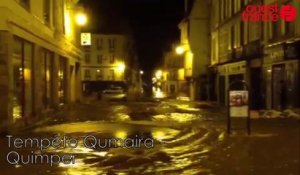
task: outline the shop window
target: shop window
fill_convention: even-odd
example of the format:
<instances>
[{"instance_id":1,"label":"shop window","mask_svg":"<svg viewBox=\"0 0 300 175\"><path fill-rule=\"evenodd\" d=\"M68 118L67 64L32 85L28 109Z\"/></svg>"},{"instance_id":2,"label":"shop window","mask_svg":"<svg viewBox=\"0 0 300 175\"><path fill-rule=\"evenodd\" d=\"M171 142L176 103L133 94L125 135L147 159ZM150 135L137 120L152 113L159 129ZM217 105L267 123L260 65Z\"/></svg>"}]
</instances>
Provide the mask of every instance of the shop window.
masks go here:
<instances>
[{"instance_id":1,"label":"shop window","mask_svg":"<svg viewBox=\"0 0 300 175\"><path fill-rule=\"evenodd\" d=\"M20 38L16 37L14 39L14 56L12 61L13 63L13 120L15 121L22 117L28 116L32 116L33 112L33 95L32 80L33 50L33 45L30 43Z\"/></svg>"},{"instance_id":2,"label":"shop window","mask_svg":"<svg viewBox=\"0 0 300 175\"><path fill-rule=\"evenodd\" d=\"M62 57L60 57L59 62L59 68L58 75L59 79L58 84L58 93L59 101L60 105L61 105L65 104L66 100L66 92L67 88L66 77L66 69L67 63L66 58Z\"/></svg>"},{"instance_id":3,"label":"shop window","mask_svg":"<svg viewBox=\"0 0 300 175\"><path fill-rule=\"evenodd\" d=\"M52 91L53 77L52 78L53 70L52 64L53 62L53 53L48 51L49 50L44 50L43 53L43 58L41 64L42 73L41 74L42 78L41 85L43 91L42 100L45 109L51 106L52 102Z\"/></svg>"}]
</instances>

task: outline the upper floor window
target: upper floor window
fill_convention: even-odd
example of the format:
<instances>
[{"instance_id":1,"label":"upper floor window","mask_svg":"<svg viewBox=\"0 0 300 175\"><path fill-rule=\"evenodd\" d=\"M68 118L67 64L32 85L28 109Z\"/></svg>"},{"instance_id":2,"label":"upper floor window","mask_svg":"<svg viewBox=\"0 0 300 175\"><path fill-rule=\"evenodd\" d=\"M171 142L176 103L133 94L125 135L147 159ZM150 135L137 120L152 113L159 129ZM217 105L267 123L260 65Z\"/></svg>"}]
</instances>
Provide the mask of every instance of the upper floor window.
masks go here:
<instances>
[{"instance_id":1,"label":"upper floor window","mask_svg":"<svg viewBox=\"0 0 300 175\"><path fill-rule=\"evenodd\" d=\"M103 39L98 39L97 38L96 43L97 50L101 50L103 47Z\"/></svg>"},{"instance_id":2,"label":"upper floor window","mask_svg":"<svg viewBox=\"0 0 300 175\"><path fill-rule=\"evenodd\" d=\"M284 20L280 21L282 22L282 34L285 35L293 35L294 33L295 25L295 21L292 21L288 22ZM281 5L287 5L292 4L292 0L287 0Z\"/></svg>"},{"instance_id":3,"label":"upper floor window","mask_svg":"<svg viewBox=\"0 0 300 175\"><path fill-rule=\"evenodd\" d=\"M51 1L49 0L44 0L43 3L44 3L43 6L44 4L43 15L44 21L46 25L50 25L50 22L51 18L50 20L51 10L51 4L50 6Z\"/></svg>"},{"instance_id":4,"label":"upper floor window","mask_svg":"<svg viewBox=\"0 0 300 175\"><path fill-rule=\"evenodd\" d=\"M98 69L96 71L96 79L98 80L102 80L103 78L103 74L102 70Z\"/></svg>"},{"instance_id":5,"label":"upper floor window","mask_svg":"<svg viewBox=\"0 0 300 175\"><path fill-rule=\"evenodd\" d=\"M116 42L115 38L110 38L108 41L109 47L109 51L113 51L112 52L115 50L116 46Z\"/></svg>"},{"instance_id":6,"label":"upper floor window","mask_svg":"<svg viewBox=\"0 0 300 175\"><path fill-rule=\"evenodd\" d=\"M90 79L91 77L90 70L88 69L86 69L84 73L85 80L86 79Z\"/></svg>"},{"instance_id":7,"label":"upper floor window","mask_svg":"<svg viewBox=\"0 0 300 175\"><path fill-rule=\"evenodd\" d=\"M16 1L20 3L19 4L27 10L30 10L30 0L18 0Z\"/></svg>"},{"instance_id":8,"label":"upper floor window","mask_svg":"<svg viewBox=\"0 0 300 175\"><path fill-rule=\"evenodd\" d=\"M85 52L90 52L91 51L91 47L89 46L84 46L83 49Z\"/></svg>"},{"instance_id":9,"label":"upper floor window","mask_svg":"<svg viewBox=\"0 0 300 175\"><path fill-rule=\"evenodd\" d=\"M111 55L109 59L109 63L112 64L115 62L115 55Z\"/></svg>"},{"instance_id":10,"label":"upper floor window","mask_svg":"<svg viewBox=\"0 0 300 175\"><path fill-rule=\"evenodd\" d=\"M103 62L103 55L98 55L97 58L97 62L98 64L102 64Z\"/></svg>"},{"instance_id":11,"label":"upper floor window","mask_svg":"<svg viewBox=\"0 0 300 175\"><path fill-rule=\"evenodd\" d=\"M90 63L90 54L86 54L85 57L85 63L88 64Z\"/></svg>"},{"instance_id":12,"label":"upper floor window","mask_svg":"<svg viewBox=\"0 0 300 175\"><path fill-rule=\"evenodd\" d=\"M275 22L273 22L269 23L269 29L270 27L269 33L270 31L270 38L268 39L272 40L277 39L280 33L280 30L279 21Z\"/></svg>"},{"instance_id":13,"label":"upper floor window","mask_svg":"<svg viewBox=\"0 0 300 175\"><path fill-rule=\"evenodd\" d=\"M108 80L114 80L115 78L115 74L113 69L109 70L109 73Z\"/></svg>"}]
</instances>

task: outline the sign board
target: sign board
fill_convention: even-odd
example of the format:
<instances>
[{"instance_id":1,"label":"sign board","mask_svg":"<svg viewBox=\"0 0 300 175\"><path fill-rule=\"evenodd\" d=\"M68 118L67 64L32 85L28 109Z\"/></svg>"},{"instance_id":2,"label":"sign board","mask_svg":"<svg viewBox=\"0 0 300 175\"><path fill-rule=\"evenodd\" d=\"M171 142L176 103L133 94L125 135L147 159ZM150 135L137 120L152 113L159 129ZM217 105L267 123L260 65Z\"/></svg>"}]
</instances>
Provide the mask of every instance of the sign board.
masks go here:
<instances>
[{"instance_id":1,"label":"sign board","mask_svg":"<svg viewBox=\"0 0 300 175\"><path fill-rule=\"evenodd\" d=\"M248 98L249 100L248 93L249 95L248 91L244 90L231 90L233 91L229 91L229 100L230 116L233 117L248 117Z\"/></svg>"},{"instance_id":2,"label":"sign board","mask_svg":"<svg viewBox=\"0 0 300 175\"><path fill-rule=\"evenodd\" d=\"M246 119L247 123L247 132L249 136L251 132L251 126L249 104L250 99L249 94L249 87L247 83L243 80L238 80L238 79L229 84L229 87L227 92L228 96L227 116L227 131L229 135L231 132L232 124L232 118L241 118ZM243 85L243 90L239 90L242 88L237 89L233 89L234 85Z\"/></svg>"},{"instance_id":3,"label":"sign board","mask_svg":"<svg viewBox=\"0 0 300 175\"><path fill-rule=\"evenodd\" d=\"M81 33L81 45L84 46L90 46L91 44L91 33Z\"/></svg>"}]
</instances>

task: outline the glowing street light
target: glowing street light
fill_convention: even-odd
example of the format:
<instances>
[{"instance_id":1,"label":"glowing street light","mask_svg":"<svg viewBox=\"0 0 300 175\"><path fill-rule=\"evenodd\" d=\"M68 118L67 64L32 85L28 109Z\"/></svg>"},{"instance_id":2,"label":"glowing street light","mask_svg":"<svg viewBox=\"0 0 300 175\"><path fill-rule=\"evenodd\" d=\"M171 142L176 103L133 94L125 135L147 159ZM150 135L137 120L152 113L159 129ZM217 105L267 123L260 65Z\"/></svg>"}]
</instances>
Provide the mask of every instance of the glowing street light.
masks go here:
<instances>
[{"instance_id":1,"label":"glowing street light","mask_svg":"<svg viewBox=\"0 0 300 175\"><path fill-rule=\"evenodd\" d=\"M141 69L140 74L143 75L144 73L143 69L142 71Z\"/></svg>"},{"instance_id":2,"label":"glowing street light","mask_svg":"<svg viewBox=\"0 0 300 175\"><path fill-rule=\"evenodd\" d=\"M87 21L87 16L83 13L78 13L76 16L76 21L78 25L82 26L86 25Z\"/></svg>"},{"instance_id":3,"label":"glowing street light","mask_svg":"<svg viewBox=\"0 0 300 175\"><path fill-rule=\"evenodd\" d=\"M124 72L124 71L126 67L124 63L120 63L119 65L118 63L117 70L120 72Z\"/></svg>"},{"instance_id":4,"label":"glowing street light","mask_svg":"<svg viewBox=\"0 0 300 175\"><path fill-rule=\"evenodd\" d=\"M185 51L183 47L181 46L177 46L175 51L176 51L177 54L182 55Z\"/></svg>"},{"instance_id":5,"label":"glowing street light","mask_svg":"<svg viewBox=\"0 0 300 175\"><path fill-rule=\"evenodd\" d=\"M155 76L157 79L161 79L163 73L162 70L158 70L155 74Z\"/></svg>"}]
</instances>

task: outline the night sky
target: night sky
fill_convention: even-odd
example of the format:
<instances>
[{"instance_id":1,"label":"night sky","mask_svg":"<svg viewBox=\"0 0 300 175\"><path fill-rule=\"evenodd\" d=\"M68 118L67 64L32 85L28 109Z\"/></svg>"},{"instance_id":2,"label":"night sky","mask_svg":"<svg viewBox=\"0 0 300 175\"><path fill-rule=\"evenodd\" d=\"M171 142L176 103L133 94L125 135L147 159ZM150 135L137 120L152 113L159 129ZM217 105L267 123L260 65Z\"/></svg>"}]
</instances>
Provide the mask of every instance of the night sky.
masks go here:
<instances>
[{"instance_id":1,"label":"night sky","mask_svg":"<svg viewBox=\"0 0 300 175\"><path fill-rule=\"evenodd\" d=\"M89 16L89 26L82 30L98 33L120 33L125 32L132 33L136 42L141 67L149 76L154 67L159 65L161 60L163 51L169 48L173 42L179 41L180 35L178 24L183 17L184 13L184 0L81 0L80 3L82 3Z\"/></svg>"}]
</instances>

